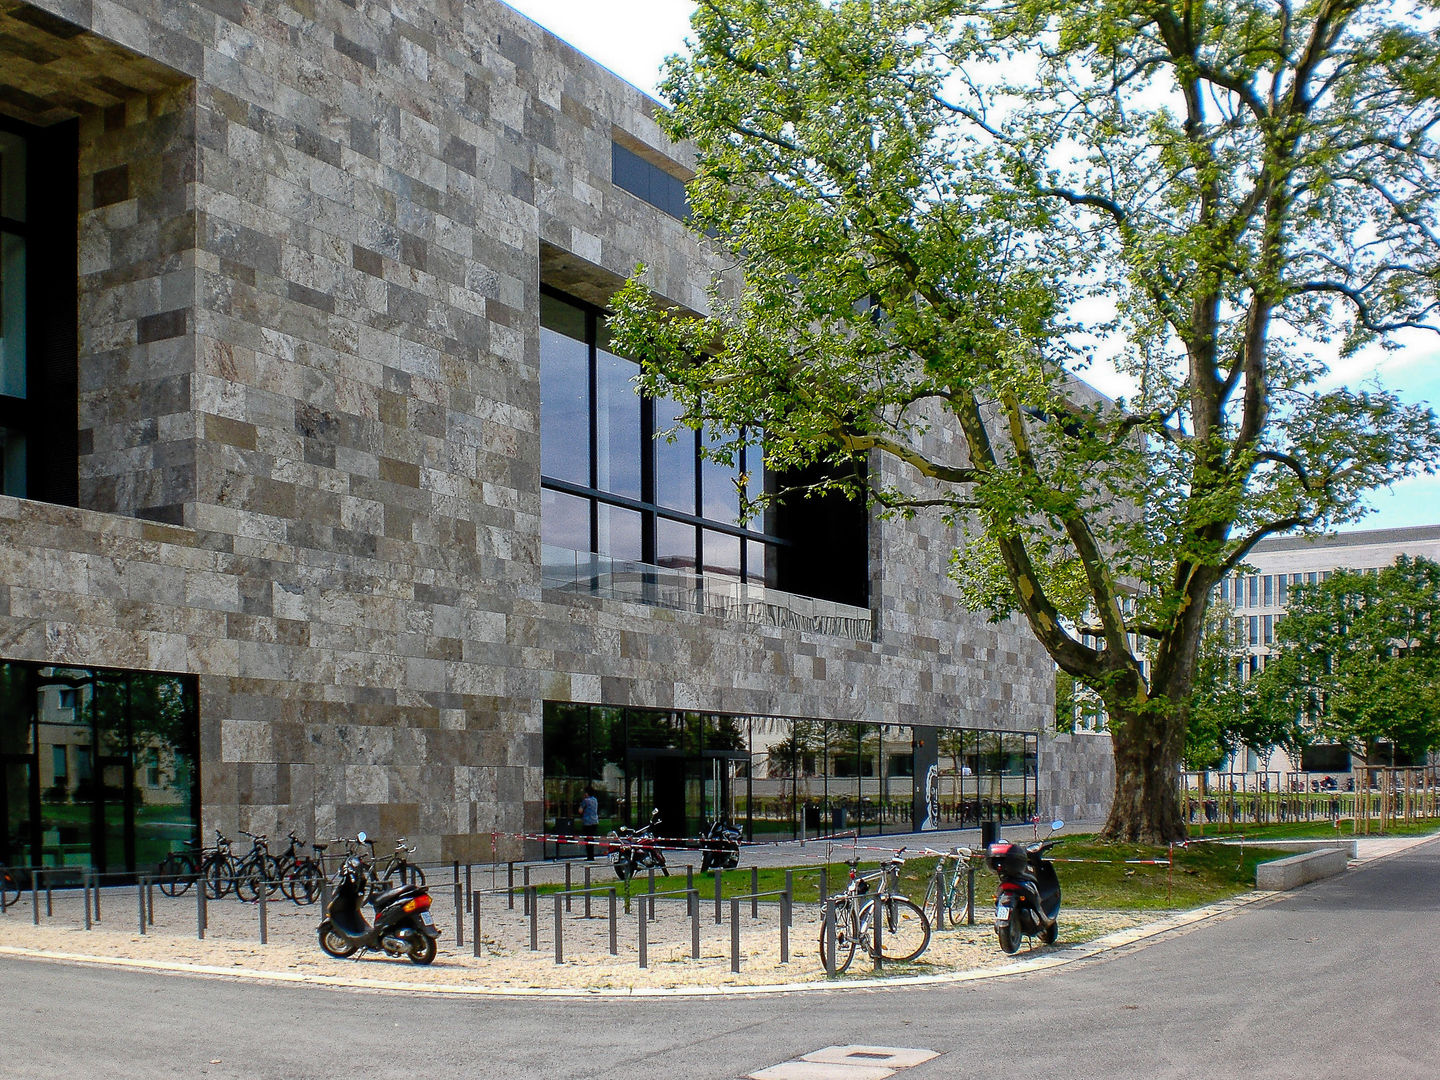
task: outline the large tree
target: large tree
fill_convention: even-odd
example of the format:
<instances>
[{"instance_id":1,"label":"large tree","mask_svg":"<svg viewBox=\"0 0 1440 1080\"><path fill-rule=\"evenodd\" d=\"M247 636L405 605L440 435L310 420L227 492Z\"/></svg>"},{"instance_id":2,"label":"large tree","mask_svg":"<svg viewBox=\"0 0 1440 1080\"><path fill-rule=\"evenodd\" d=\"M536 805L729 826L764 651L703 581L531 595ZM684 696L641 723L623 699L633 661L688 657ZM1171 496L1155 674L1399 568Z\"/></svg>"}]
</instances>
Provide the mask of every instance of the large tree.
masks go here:
<instances>
[{"instance_id":1,"label":"large tree","mask_svg":"<svg viewBox=\"0 0 1440 1080\"><path fill-rule=\"evenodd\" d=\"M1329 387L1314 342L1349 350L1436 323L1440 89L1433 3L1117 0L699 0L689 56L670 62L661 124L697 148L698 174L688 187L695 221L741 268L717 283L705 319L660 310L637 277L617 298L613 328L642 363L648 388L683 402L688 420L762 441L773 471L827 465L838 486L863 484L884 513L939 512L958 527L954 575L972 606L1022 616L1058 666L1102 697L1113 734L1117 784L1106 832L1117 839L1167 841L1185 834L1175 783L1185 746L1187 707L1211 589L1263 536L1357 519L1365 491L1432 464L1439 441L1434 416L1383 393ZM1111 403L1086 392L1071 376L1098 358L1129 376L1135 392Z\"/></svg>"},{"instance_id":2,"label":"large tree","mask_svg":"<svg viewBox=\"0 0 1440 1080\"><path fill-rule=\"evenodd\" d=\"M1440 747L1440 564L1421 558L1403 558L1376 574L1340 570L1321 583L1293 587L1285 616L1276 627L1278 650L1255 681L1252 714L1279 724L1301 722L1312 741L1339 743L1365 761L1376 744L1388 744L1410 757L1423 758L1426 752Z\"/></svg>"}]
</instances>

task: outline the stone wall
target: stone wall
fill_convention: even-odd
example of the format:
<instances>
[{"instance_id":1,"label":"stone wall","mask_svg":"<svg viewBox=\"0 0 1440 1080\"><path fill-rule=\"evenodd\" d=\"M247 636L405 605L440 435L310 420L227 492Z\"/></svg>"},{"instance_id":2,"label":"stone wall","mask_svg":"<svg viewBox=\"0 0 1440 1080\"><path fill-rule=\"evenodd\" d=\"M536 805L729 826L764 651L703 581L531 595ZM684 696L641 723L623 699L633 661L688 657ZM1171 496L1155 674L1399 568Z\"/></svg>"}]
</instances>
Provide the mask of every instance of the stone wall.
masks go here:
<instances>
[{"instance_id":1,"label":"stone wall","mask_svg":"<svg viewBox=\"0 0 1440 1080\"><path fill-rule=\"evenodd\" d=\"M542 598L539 569L539 282L549 273L598 289L646 261L657 293L698 310L717 259L676 221L609 183L615 133L684 169L689 157L659 134L650 100L493 0L294 4L148 0L0 0L0 110L32 123L81 119L81 511L0 498L0 657L198 674L204 828L410 836L422 859L487 856L491 830L514 835L541 825L541 703L547 699L761 714L1038 730L1052 710L1051 667L1021 627L966 614L943 580L951 533L936 521L875 524L877 641L860 643L606 601Z\"/></svg>"}]
</instances>

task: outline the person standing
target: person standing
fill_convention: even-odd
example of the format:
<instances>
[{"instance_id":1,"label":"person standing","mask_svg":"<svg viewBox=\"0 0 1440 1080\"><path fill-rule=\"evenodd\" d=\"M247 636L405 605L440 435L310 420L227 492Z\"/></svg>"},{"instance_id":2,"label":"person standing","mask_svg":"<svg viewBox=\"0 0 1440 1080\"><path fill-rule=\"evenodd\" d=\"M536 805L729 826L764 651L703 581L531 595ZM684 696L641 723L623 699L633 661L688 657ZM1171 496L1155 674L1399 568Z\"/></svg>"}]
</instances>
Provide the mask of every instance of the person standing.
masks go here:
<instances>
[{"instance_id":1,"label":"person standing","mask_svg":"<svg viewBox=\"0 0 1440 1080\"><path fill-rule=\"evenodd\" d=\"M584 795L579 804L578 810L580 815L581 830L586 839L586 861L594 861L595 844L594 840L598 830L598 800L595 789L591 786L587 786L584 790Z\"/></svg>"}]
</instances>

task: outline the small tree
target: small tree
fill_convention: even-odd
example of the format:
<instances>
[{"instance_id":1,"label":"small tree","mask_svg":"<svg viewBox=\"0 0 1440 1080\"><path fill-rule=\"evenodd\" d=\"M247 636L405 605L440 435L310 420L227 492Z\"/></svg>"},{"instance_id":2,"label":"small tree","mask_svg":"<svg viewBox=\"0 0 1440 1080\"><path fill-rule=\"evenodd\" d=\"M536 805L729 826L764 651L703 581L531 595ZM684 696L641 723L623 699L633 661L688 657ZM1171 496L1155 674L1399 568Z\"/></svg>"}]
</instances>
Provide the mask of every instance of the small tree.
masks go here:
<instances>
[{"instance_id":1,"label":"small tree","mask_svg":"<svg viewBox=\"0 0 1440 1080\"><path fill-rule=\"evenodd\" d=\"M698 175L688 188L697 225L733 253L744 277L717 285L706 319L660 311L638 278L616 298L615 334L642 363L649 390L684 403L687 423L763 437L768 467L778 472L826 463L890 514L937 511L963 533L955 575L972 607L1021 616L1057 665L1103 699L1113 737L1116 783L1106 835L1161 843L1185 835L1176 782L1210 591L1261 538L1297 528L1321 528L1360 517L1366 490L1432 465L1440 437L1429 411L1402 407L1392 395L1322 388L1323 367L1306 340L1358 347L1410 326L1434 329L1440 256L1437 39L1412 6L1356 0L1263 3L1177 0L700 0L690 56L670 63L662 125L698 148ZM1087 393L1066 374L1090 363L1102 342L1138 390L1113 405Z\"/></svg>"},{"instance_id":2,"label":"small tree","mask_svg":"<svg viewBox=\"0 0 1440 1080\"><path fill-rule=\"evenodd\" d=\"M1420 756L1440 746L1440 564L1421 558L1402 558L1377 574L1341 570L1319 584L1292 587L1287 614L1275 628L1279 650L1257 679L1253 712L1263 720L1276 724L1303 724L1315 740L1340 743L1365 761L1376 743L1386 742L1408 755Z\"/></svg>"}]
</instances>

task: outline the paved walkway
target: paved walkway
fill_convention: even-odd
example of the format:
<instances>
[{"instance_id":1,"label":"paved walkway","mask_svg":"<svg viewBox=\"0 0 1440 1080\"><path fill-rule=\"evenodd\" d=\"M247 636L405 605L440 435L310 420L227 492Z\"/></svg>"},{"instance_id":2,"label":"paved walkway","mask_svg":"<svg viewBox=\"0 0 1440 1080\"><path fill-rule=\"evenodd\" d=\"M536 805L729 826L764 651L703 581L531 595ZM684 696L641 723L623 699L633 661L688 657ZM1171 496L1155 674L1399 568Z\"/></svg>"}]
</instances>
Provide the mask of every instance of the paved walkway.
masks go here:
<instances>
[{"instance_id":1,"label":"paved walkway","mask_svg":"<svg viewBox=\"0 0 1440 1080\"><path fill-rule=\"evenodd\" d=\"M127 896L133 912L134 888L107 901L107 934L81 934L72 916L70 929L31 929L28 902L23 913L13 907L0 925L1 954L178 972L217 974L280 982L309 982L376 989L408 989L450 994L596 993L600 969L592 962L547 965L547 985L537 985L532 973L503 978L503 949L449 985L438 985L426 970L386 961L337 967L319 954L313 942L314 909L299 912L287 905L272 906L272 935L282 913L298 920L293 948L273 939L267 949L255 945L248 927L198 943L173 931L139 937L132 926L116 925ZM999 954L985 925L973 927L974 946L985 955L977 964L942 959L942 969L928 974L880 980L846 979L845 987L958 982L1068 964L1112 950L1142 945L1168 932L1209 919L1228 916L1276 894L1257 892L1193 911L1159 914L1091 941L1047 949L1038 948L1011 962ZM877 858L902 846L913 853L979 843L978 830L943 832L853 839L747 846L742 865L769 866L841 861L857 846L862 858ZM646 986L630 979L609 981L611 994L757 993L809 989L835 989L835 982L790 982L780 967L759 981L727 986L727 977L716 971L707 987ZM1357 863L1371 862L1421 844L1434 837L1341 837L1357 840ZM232 904L214 907L216 917L243 921L254 920L254 907ZM532 881L563 880L564 863L532 866ZM440 905L448 895L447 873L436 869L431 880ZM1016 828L1004 833L1018 840L1032 831ZM511 953L516 962L539 955ZM595 867L608 877L609 866L602 862ZM803 970L812 977L813 959Z\"/></svg>"}]
</instances>

